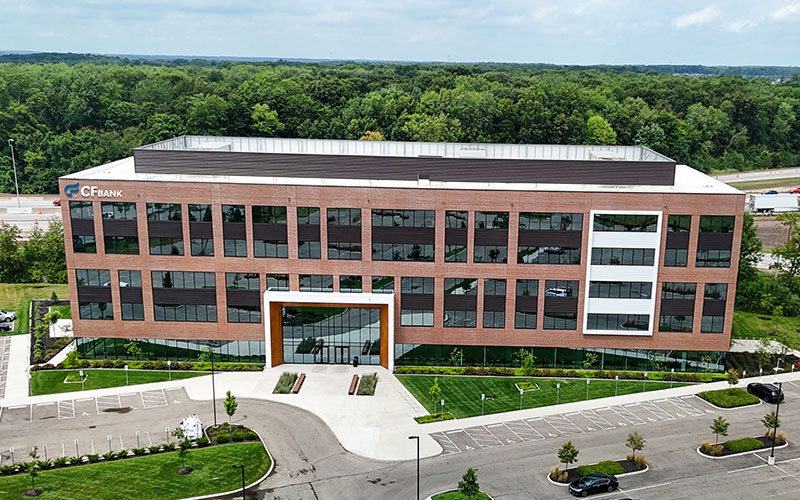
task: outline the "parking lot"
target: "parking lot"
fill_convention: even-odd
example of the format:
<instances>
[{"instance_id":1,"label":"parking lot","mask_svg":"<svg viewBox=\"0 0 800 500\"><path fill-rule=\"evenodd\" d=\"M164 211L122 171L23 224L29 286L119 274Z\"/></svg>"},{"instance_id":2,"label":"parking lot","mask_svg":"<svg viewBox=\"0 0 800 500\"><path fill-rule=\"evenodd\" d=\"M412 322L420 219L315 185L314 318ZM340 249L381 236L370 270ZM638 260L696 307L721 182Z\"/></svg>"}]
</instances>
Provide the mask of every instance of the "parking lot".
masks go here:
<instances>
[{"instance_id":1,"label":"parking lot","mask_svg":"<svg viewBox=\"0 0 800 500\"><path fill-rule=\"evenodd\" d=\"M609 431L617 428L630 427L634 428L666 422L700 417L715 413L717 410L696 396L665 398L620 406L611 406L594 410L586 410L533 418L512 420L496 424L469 427L430 434L443 448L443 454L451 454L554 438L567 437L587 433Z\"/></svg>"},{"instance_id":2,"label":"parking lot","mask_svg":"<svg viewBox=\"0 0 800 500\"><path fill-rule=\"evenodd\" d=\"M46 445L49 449L49 457L94 453L148 446L165 442L169 439L167 428L174 428L177 424L176 418L160 419L153 410L166 409L190 402L184 388L175 388L125 393L117 395L81 398L79 393L72 399L0 408L0 466L11 459L11 449L15 448L25 456L32 443L27 439L19 437L14 431L32 424L34 428L41 428L43 436L47 434L48 422L72 423L68 432L60 431L57 441L42 437L40 443L34 443L42 449ZM127 427L125 431L110 435L101 429L105 420L101 417L132 413L147 412L138 417L135 424Z\"/></svg>"}]
</instances>

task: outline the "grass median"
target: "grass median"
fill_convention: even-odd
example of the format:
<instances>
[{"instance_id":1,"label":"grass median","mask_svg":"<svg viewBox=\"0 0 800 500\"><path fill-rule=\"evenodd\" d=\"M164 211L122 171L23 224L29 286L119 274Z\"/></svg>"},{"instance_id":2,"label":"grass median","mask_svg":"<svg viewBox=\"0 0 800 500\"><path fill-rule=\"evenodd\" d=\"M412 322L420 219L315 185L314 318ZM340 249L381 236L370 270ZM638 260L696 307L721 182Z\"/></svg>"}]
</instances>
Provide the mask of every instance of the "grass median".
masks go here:
<instances>
[{"instance_id":1,"label":"grass median","mask_svg":"<svg viewBox=\"0 0 800 500\"><path fill-rule=\"evenodd\" d=\"M108 462L41 471L36 480L36 487L43 490L43 494L38 498L44 500L72 500L80 498L90 498L94 500L125 500L130 499L171 500L241 489L241 470L232 468L232 464L245 464L245 482L250 484L264 475L270 467L270 459L261 441L213 446L190 450L185 463L195 471L185 476L175 474L181 463L176 452L164 453ZM30 480L25 473L13 476L0 478L0 498L22 498L21 493L31 487Z\"/></svg>"},{"instance_id":2,"label":"grass median","mask_svg":"<svg viewBox=\"0 0 800 500\"><path fill-rule=\"evenodd\" d=\"M79 370L75 369L68 370L44 370L31 372L30 389L30 395L34 396L38 395L60 393L124 386L126 385L126 379L125 370L109 369L84 369L85 380L83 387L79 381ZM169 371L156 371L128 370L128 385L141 384L165 381L169 380ZM191 378L207 374L202 372L192 372L172 371L170 376L174 380ZM64 383L65 379L71 374L78 382Z\"/></svg>"},{"instance_id":3,"label":"grass median","mask_svg":"<svg viewBox=\"0 0 800 500\"><path fill-rule=\"evenodd\" d=\"M484 413L489 414L506 412L520 409L520 394L514 383L533 381L538 385L539 390L524 393L522 397L522 408L531 408L554 405L557 398L559 403L563 403L586 400L587 390L586 379L572 379L564 380L543 378L501 377L438 376L441 398L445 400L445 411L450 412L457 418L463 418L481 415L481 394L485 394ZM398 375L397 378L430 413L434 410L433 403L428 394L429 389L434 383L434 376L414 375ZM606 380L592 379L589 384L589 400L615 396L615 380ZM643 381L624 381L620 380L616 391L619 395L643 392ZM671 387L669 382L647 381L646 388L647 392ZM680 387L688 384L675 382L672 387ZM556 389L559 382L561 389Z\"/></svg>"},{"instance_id":4,"label":"grass median","mask_svg":"<svg viewBox=\"0 0 800 500\"><path fill-rule=\"evenodd\" d=\"M699 397L721 408L734 408L738 407L758 404L760 400L757 396L755 396L740 388L728 388L724 389L711 391L706 391L698 393Z\"/></svg>"}]
</instances>

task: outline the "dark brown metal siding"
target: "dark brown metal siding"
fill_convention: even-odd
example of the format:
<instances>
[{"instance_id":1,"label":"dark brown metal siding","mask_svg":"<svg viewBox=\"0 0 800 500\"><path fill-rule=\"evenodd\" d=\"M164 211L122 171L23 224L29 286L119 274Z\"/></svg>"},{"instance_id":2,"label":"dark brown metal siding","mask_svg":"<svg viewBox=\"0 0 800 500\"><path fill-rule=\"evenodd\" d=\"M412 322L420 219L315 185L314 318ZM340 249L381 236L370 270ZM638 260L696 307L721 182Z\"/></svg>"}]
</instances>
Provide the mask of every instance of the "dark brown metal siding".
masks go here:
<instances>
[{"instance_id":1,"label":"dark brown metal siding","mask_svg":"<svg viewBox=\"0 0 800 500\"><path fill-rule=\"evenodd\" d=\"M505 311L505 297L492 295L493 296L484 296L484 311Z\"/></svg>"},{"instance_id":2,"label":"dark brown metal siding","mask_svg":"<svg viewBox=\"0 0 800 500\"><path fill-rule=\"evenodd\" d=\"M460 310L473 311L477 310L477 296L459 295L445 295L444 300L444 308L447 309Z\"/></svg>"},{"instance_id":3,"label":"dark brown metal siding","mask_svg":"<svg viewBox=\"0 0 800 500\"><path fill-rule=\"evenodd\" d=\"M120 287L120 301L123 303L135 303L139 304L143 303L142 288L136 287Z\"/></svg>"},{"instance_id":4,"label":"dark brown metal siding","mask_svg":"<svg viewBox=\"0 0 800 500\"><path fill-rule=\"evenodd\" d=\"M255 240L272 240L287 241L287 224L265 223L253 223L253 236Z\"/></svg>"},{"instance_id":5,"label":"dark brown metal siding","mask_svg":"<svg viewBox=\"0 0 800 500\"><path fill-rule=\"evenodd\" d=\"M302 224L297 226L298 234L298 241L303 242L316 242L320 241L320 225L310 225Z\"/></svg>"},{"instance_id":6,"label":"dark brown metal siding","mask_svg":"<svg viewBox=\"0 0 800 500\"><path fill-rule=\"evenodd\" d=\"M208 239L213 238L213 224L210 222L189 221L190 237L199 239L204 238Z\"/></svg>"},{"instance_id":7,"label":"dark brown metal siding","mask_svg":"<svg viewBox=\"0 0 800 500\"><path fill-rule=\"evenodd\" d=\"M137 148L134 153L136 171L140 173L207 175L238 175L272 177L331 178L400 180L416 181L421 175L437 181L604 184L609 185L674 185L675 162L544 160L472 159L425 157L390 157L228 152L148 150Z\"/></svg>"},{"instance_id":8,"label":"dark brown metal siding","mask_svg":"<svg viewBox=\"0 0 800 500\"><path fill-rule=\"evenodd\" d=\"M580 248L582 237L581 231L562 231L540 230L519 230L519 245L524 246L553 246L573 248Z\"/></svg>"},{"instance_id":9,"label":"dark brown metal siding","mask_svg":"<svg viewBox=\"0 0 800 500\"><path fill-rule=\"evenodd\" d=\"M445 244L450 245L467 245L467 228L445 228Z\"/></svg>"},{"instance_id":10,"label":"dark brown metal siding","mask_svg":"<svg viewBox=\"0 0 800 500\"><path fill-rule=\"evenodd\" d=\"M661 299L660 314L681 315L692 316L694 313L694 307L695 301L690 299Z\"/></svg>"},{"instance_id":11,"label":"dark brown metal siding","mask_svg":"<svg viewBox=\"0 0 800 500\"><path fill-rule=\"evenodd\" d=\"M228 222L223 224L223 237L227 239L246 239L246 230L245 223L235 222Z\"/></svg>"},{"instance_id":12,"label":"dark brown metal siding","mask_svg":"<svg viewBox=\"0 0 800 500\"><path fill-rule=\"evenodd\" d=\"M138 237L137 220L103 220L103 228L104 236L131 236Z\"/></svg>"},{"instance_id":13,"label":"dark brown metal siding","mask_svg":"<svg viewBox=\"0 0 800 500\"><path fill-rule=\"evenodd\" d=\"M534 296L517 296L516 298L515 311L521 312L536 313L538 308L538 297Z\"/></svg>"},{"instance_id":14,"label":"dark brown metal siding","mask_svg":"<svg viewBox=\"0 0 800 500\"><path fill-rule=\"evenodd\" d=\"M578 298L576 297L545 297L545 312L563 312L572 313L577 312Z\"/></svg>"},{"instance_id":15,"label":"dark brown metal siding","mask_svg":"<svg viewBox=\"0 0 800 500\"><path fill-rule=\"evenodd\" d=\"M689 243L689 232L668 232L666 238L666 248L675 249L688 249Z\"/></svg>"},{"instance_id":16,"label":"dark brown metal siding","mask_svg":"<svg viewBox=\"0 0 800 500\"><path fill-rule=\"evenodd\" d=\"M408 243L431 244L435 244L435 233L433 228L397 227L372 227L372 240L376 243Z\"/></svg>"},{"instance_id":17,"label":"dark brown metal siding","mask_svg":"<svg viewBox=\"0 0 800 500\"><path fill-rule=\"evenodd\" d=\"M704 250L715 249L728 250L732 249L733 233L701 233L698 236L698 250Z\"/></svg>"},{"instance_id":18,"label":"dark brown metal siding","mask_svg":"<svg viewBox=\"0 0 800 500\"><path fill-rule=\"evenodd\" d=\"M475 229L475 234L474 236L475 240L474 245L491 245L508 246L508 230L502 229Z\"/></svg>"},{"instance_id":19,"label":"dark brown metal siding","mask_svg":"<svg viewBox=\"0 0 800 500\"><path fill-rule=\"evenodd\" d=\"M148 221L148 229L149 237L182 237L182 223L179 221Z\"/></svg>"},{"instance_id":20,"label":"dark brown metal siding","mask_svg":"<svg viewBox=\"0 0 800 500\"><path fill-rule=\"evenodd\" d=\"M227 304L231 306L259 306L261 302L260 298L261 298L259 291L251 290L227 290L226 292Z\"/></svg>"},{"instance_id":21,"label":"dark brown metal siding","mask_svg":"<svg viewBox=\"0 0 800 500\"><path fill-rule=\"evenodd\" d=\"M71 222L72 231L73 235L83 235L94 236L94 221L91 219L72 219Z\"/></svg>"},{"instance_id":22,"label":"dark brown metal siding","mask_svg":"<svg viewBox=\"0 0 800 500\"><path fill-rule=\"evenodd\" d=\"M434 307L434 294L401 294L401 309L419 309L432 310Z\"/></svg>"},{"instance_id":23,"label":"dark brown metal siding","mask_svg":"<svg viewBox=\"0 0 800 500\"><path fill-rule=\"evenodd\" d=\"M704 300L703 307L703 315L714 316L725 316L725 308L726 304L724 300Z\"/></svg>"},{"instance_id":24,"label":"dark brown metal siding","mask_svg":"<svg viewBox=\"0 0 800 500\"><path fill-rule=\"evenodd\" d=\"M77 289L79 302L111 302L111 287L87 286L79 286Z\"/></svg>"},{"instance_id":25,"label":"dark brown metal siding","mask_svg":"<svg viewBox=\"0 0 800 500\"><path fill-rule=\"evenodd\" d=\"M361 226L347 226L333 225L329 224L327 229L328 241L331 242L361 242Z\"/></svg>"},{"instance_id":26,"label":"dark brown metal siding","mask_svg":"<svg viewBox=\"0 0 800 500\"><path fill-rule=\"evenodd\" d=\"M165 288L153 288L153 300L155 304L208 304L212 305L216 304L216 291L212 289L187 289Z\"/></svg>"}]
</instances>

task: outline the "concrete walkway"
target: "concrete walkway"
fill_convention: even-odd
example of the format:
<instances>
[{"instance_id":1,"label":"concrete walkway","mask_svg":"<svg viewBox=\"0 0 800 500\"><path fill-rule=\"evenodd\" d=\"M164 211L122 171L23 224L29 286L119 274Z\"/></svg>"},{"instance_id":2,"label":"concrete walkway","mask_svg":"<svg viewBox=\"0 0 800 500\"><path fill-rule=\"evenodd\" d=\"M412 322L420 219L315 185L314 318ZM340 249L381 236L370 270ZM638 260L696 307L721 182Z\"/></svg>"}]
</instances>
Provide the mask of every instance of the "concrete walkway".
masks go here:
<instances>
[{"instance_id":1,"label":"concrete walkway","mask_svg":"<svg viewBox=\"0 0 800 500\"><path fill-rule=\"evenodd\" d=\"M761 340L755 339L732 339L730 351L733 352L757 352L762 343ZM779 353L783 347L783 345L775 340L770 340L769 343L770 347L769 348L772 353ZM800 358L800 351L789 349L785 354L791 354Z\"/></svg>"},{"instance_id":2,"label":"concrete walkway","mask_svg":"<svg viewBox=\"0 0 800 500\"><path fill-rule=\"evenodd\" d=\"M28 397L28 384L30 348L30 335L16 335L10 336L9 359L4 399L0 400L0 405L5 406L10 406L5 401L17 401Z\"/></svg>"}]
</instances>

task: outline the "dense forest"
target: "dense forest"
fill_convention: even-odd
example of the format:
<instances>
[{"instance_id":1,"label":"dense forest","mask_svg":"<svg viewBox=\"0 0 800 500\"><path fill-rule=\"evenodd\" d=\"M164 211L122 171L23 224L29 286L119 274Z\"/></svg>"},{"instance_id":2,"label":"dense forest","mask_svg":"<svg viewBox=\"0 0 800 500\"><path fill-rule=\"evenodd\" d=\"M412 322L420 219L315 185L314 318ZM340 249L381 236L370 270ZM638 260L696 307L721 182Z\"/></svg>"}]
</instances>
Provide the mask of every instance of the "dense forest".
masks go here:
<instances>
[{"instance_id":1,"label":"dense forest","mask_svg":"<svg viewBox=\"0 0 800 500\"><path fill-rule=\"evenodd\" d=\"M172 61L164 64L122 62L111 65L107 58L91 63L0 64L0 191L13 191L11 160L6 138L13 137L22 192L56 192L58 176L130 155L133 147L185 133L357 139L367 135L388 140L496 142L509 143L640 143L704 171L756 169L798 165L800 156L800 76L781 81L725 75L697 77L648 72L513 65L302 63L255 63Z\"/></svg>"}]
</instances>

